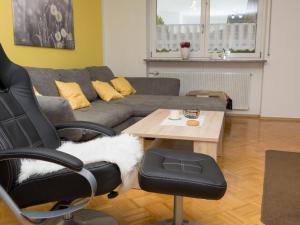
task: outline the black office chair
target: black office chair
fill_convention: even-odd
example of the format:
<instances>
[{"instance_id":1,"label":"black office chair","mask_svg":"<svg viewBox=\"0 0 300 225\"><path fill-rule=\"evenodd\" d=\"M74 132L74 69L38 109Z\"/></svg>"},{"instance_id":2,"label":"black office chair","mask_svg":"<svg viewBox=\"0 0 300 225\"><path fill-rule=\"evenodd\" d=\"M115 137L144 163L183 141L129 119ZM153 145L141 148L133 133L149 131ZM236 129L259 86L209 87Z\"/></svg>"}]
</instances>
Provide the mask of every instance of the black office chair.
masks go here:
<instances>
[{"instance_id":1,"label":"black office chair","mask_svg":"<svg viewBox=\"0 0 300 225\"><path fill-rule=\"evenodd\" d=\"M75 225L85 224L98 225L102 224L109 225L114 225L119 224L110 216L96 211L86 210L83 209L94 195L110 194L109 197L113 197L116 193L112 191L121 184L121 180L119 168L113 164L105 162L95 163L84 166L80 160L74 157L55 150L62 144L58 135L58 130L81 129L92 131L104 136L115 136L114 131L95 124L83 122L77 122L66 124L62 124L55 127L51 124L41 112L32 89L32 85L29 77L27 71L9 60L0 43L0 197L15 214L20 221L24 224L30 224L38 222L45 224L62 224ZM42 176L38 175L31 177L24 182L19 184L17 180L20 169L21 159L33 159L46 161L58 164L67 168L66 169ZM23 208L56 201L57 203L50 212L36 212L22 211ZM77 199L90 197L78 202Z\"/></svg>"}]
</instances>

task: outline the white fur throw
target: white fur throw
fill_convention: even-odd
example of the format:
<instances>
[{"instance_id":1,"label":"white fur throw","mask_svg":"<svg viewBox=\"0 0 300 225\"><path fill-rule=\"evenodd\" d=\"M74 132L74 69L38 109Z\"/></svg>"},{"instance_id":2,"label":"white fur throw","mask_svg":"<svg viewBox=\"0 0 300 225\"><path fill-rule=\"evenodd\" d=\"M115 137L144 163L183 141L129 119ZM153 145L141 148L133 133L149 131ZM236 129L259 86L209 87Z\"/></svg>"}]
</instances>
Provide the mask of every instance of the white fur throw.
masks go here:
<instances>
[{"instance_id":1,"label":"white fur throw","mask_svg":"<svg viewBox=\"0 0 300 225\"><path fill-rule=\"evenodd\" d=\"M74 156L81 160L86 164L104 161L117 164L121 173L122 184L120 187L120 191L125 191L131 188L136 178L138 165L143 155L143 149L138 139L127 134L123 134L115 137L104 137L83 143L66 142L57 150ZM56 164L34 160L21 160L21 167L18 182L21 183L25 181L33 175L42 175L61 170L63 167Z\"/></svg>"}]
</instances>

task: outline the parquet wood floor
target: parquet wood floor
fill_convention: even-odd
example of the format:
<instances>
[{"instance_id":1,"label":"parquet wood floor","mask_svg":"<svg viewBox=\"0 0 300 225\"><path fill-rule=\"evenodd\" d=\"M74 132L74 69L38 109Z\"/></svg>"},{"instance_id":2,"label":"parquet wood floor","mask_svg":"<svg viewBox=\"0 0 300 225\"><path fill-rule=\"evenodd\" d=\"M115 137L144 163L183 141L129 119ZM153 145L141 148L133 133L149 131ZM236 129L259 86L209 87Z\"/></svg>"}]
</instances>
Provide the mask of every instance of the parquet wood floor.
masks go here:
<instances>
[{"instance_id":1,"label":"parquet wood floor","mask_svg":"<svg viewBox=\"0 0 300 225\"><path fill-rule=\"evenodd\" d=\"M219 159L219 164L222 168L228 182L228 190L224 198L219 201L210 201L187 198L184 201L185 205L184 209L186 217L204 225L261 225L260 218L260 211L263 181L265 151L271 149L300 152L300 123L295 122L275 121L266 121L257 119L239 118L226 118L226 129L224 139L224 156ZM97 197L89 207L109 213L118 219L121 225L149 225L158 220L164 219L172 216L172 208L173 200L171 196L160 195L137 190L133 190L121 195L117 199L109 200L104 197ZM0 225L16 225L18 224L7 208L0 202ZM39 208L44 208L47 206L41 206Z\"/></svg>"}]
</instances>

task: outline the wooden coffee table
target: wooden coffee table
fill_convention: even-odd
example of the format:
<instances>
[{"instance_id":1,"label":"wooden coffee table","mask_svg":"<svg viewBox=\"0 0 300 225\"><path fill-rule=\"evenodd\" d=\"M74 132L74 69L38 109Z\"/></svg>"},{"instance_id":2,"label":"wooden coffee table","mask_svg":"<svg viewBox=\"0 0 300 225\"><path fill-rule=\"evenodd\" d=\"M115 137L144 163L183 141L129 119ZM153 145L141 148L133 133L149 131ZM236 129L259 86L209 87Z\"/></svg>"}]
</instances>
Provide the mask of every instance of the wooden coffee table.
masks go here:
<instances>
[{"instance_id":1,"label":"wooden coffee table","mask_svg":"<svg viewBox=\"0 0 300 225\"><path fill-rule=\"evenodd\" d=\"M193 151L197 153L201 153L206 154L211 156L217 161L217 155L222 155L222 141L224 126L224 112L210 111L201 111L201 116L203 117L203 121L201 125L197 127L184 126L174 125L165 125L165 122L168 117L170 113L170 110L164 109L159 109L130 127L123 131L123 133L131 134L139 137L142 143L144 144L144 138L149 138L171 140L176 140L193 141ZM182 110L179 110L179 111L182 116Z\"/></svg>"}]
</instances>

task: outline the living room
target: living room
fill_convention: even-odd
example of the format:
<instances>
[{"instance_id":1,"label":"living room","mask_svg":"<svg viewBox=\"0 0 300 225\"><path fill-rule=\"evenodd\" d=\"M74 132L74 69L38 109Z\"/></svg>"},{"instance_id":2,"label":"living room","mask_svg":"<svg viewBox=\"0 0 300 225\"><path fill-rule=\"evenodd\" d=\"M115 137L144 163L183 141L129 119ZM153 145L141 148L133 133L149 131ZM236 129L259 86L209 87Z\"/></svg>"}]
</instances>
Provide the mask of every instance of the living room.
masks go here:
<instances>
[{"instance_id":1,"label":"living room","mask_svg":"<svg viewBox=\"0 0 300 225\"><path fill-rule=\"evenodd\" d=\"M1 224L32 224L36 222L47 224L136 224L140 225L161 224L237 224L300 225L299 140L300 130L299 81L297 64L299 48L296 44L300 37L298 27L300 4L297 0L282 1L276 0L159 0L42 0L1 0L0 5L0 43L2 47L0 65L0 113L0 146L1 152L0 196ZM76 199L90 197L88 185L80 178L75 178L75 172L88 180L93 192L92 200L87 199L76 205ZM76 172L66 171L40 161L33 163L30 159L43 160L61 165ZM51 213L27 212L31 210L50 210ZM56 155L46 149L57 149ZM37 149L44 153L32 154ZM183 218L194 222L183 222ZM169 218L173 220L159 222Z\"/></svg>"}]
</instances>

